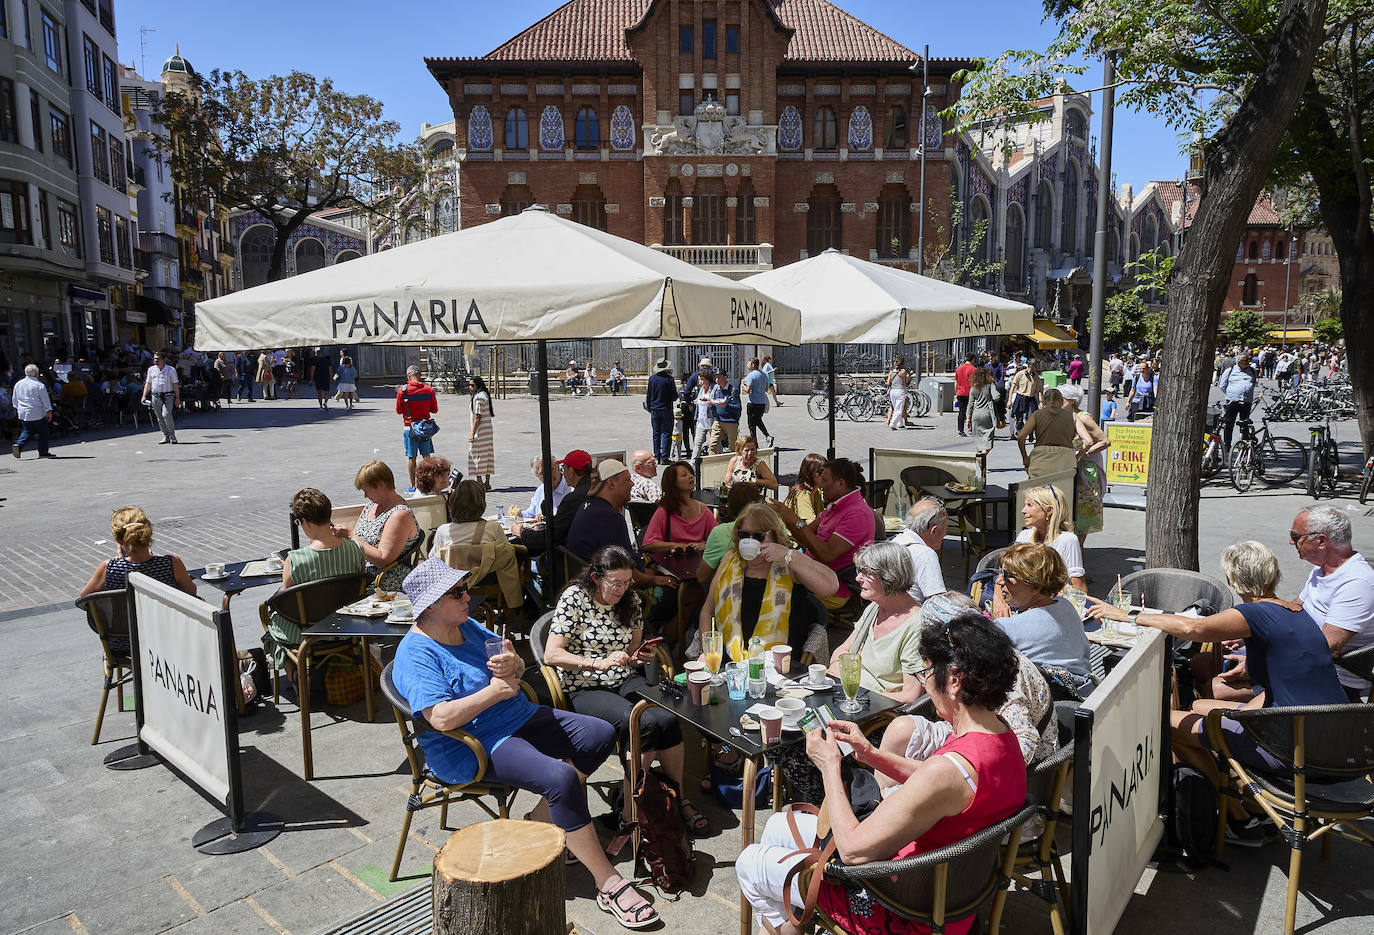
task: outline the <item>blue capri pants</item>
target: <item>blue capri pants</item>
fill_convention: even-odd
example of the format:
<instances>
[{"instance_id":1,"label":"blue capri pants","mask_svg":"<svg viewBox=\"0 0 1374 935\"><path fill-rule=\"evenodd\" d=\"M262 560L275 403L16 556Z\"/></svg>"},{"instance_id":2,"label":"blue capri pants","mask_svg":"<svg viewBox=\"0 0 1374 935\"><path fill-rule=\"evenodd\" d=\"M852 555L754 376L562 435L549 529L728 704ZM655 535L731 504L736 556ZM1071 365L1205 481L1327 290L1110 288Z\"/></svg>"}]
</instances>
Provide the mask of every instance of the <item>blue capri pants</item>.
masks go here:
<instances>
[{"instance_id":1,"label":"blue capri pants","mask_svg":"<svg viewBox=\"0 0 1374 935\"><path fill-rule=\"evenodd\" d=\"M489 767L485 776L486 781L499 782L543 796L548 802L552 822L566 832L576 831L591 822L585 791L577 774L590 775L613 753L616 743L616 729L603 719L539 705L534 715L517 731L489 753Z\"/></svg>"}]
</instances>

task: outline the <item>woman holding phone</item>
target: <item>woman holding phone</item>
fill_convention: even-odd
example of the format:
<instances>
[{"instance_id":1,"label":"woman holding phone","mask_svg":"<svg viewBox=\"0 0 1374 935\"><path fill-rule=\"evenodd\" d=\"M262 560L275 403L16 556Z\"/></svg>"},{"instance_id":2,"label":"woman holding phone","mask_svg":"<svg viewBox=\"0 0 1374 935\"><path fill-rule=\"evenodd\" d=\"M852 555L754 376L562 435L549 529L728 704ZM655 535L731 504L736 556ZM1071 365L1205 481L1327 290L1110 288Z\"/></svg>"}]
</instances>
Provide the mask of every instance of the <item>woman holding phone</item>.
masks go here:
<instances>
[{"instance_id":1,"label":"woman holding phone","mask_svg":"<svg viewBox=\"0 0 1374 935\"><path fill-rule=\"evenodd\" d=\"M573 711L603 719L616 729L623 755L628 755L630 715L635 703L630 696L650 686L640 670L652 657L652 647L642 643L643 619L639 598L633 589L634 559L623 547L611 545L598 549L580 575L566 586L557 603L545 647L544 663L554 667ZM665 774L682 789L684 756L683 738L678 717L656 705L645 712L641 720L643 768L647 769L657 757ZM681 813L686 827L695 834L709 830L709 821L683 794ZM631 821L629 794L623 796L621 822Z\"/></svg>"}]
</instances>

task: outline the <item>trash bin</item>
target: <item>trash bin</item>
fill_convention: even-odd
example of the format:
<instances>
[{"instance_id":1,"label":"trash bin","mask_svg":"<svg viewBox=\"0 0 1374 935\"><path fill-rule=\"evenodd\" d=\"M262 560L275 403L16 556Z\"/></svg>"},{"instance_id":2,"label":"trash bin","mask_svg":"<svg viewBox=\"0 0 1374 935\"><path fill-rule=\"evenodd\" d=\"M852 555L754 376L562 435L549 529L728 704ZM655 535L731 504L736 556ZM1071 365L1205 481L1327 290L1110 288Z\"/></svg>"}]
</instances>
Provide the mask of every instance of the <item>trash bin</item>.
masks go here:
<instances>
[{"instance_id":1,"label":"trash bin","mask_svg":"<svg viewBox=\"0 0 1374 935\"><path fill-rule=\"evenodd\" d=\"M1041 374L1045 388L1056 388L1062 386L1066 379L1065 371L1051 370L1045 371Z\"/></svg>"},{"instance_id":2,"label":"trash bin","mask_svg":"<svg viewBox=\"0 0 1374 935\"><path fill-rule=\"evenodd\" d=\"M930 398L933 412L954 412L956 387L954 379L947 377L926 377L921 380L918 388Z\"/></svg>"}]
</instances>

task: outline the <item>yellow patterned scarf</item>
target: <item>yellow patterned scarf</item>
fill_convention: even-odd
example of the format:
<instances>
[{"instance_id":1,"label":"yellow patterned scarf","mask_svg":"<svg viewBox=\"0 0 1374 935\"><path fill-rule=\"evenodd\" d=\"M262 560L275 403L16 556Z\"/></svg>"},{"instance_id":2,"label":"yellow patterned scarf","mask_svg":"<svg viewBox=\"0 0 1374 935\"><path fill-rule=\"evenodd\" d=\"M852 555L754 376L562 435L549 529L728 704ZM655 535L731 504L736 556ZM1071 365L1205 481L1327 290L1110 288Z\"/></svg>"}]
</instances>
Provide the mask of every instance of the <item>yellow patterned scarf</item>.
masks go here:
<instances>
[{"instance_id":1,"label":"yellow patterned scarf","mask_svg":"<svg viewBox=\"0 0 1374 935\"><path fill-rule=\"evenodd\" d=\"M746 658L741 620L745 563L734 549L730 549L722 560L716 576L715 615L716 627L721 630L723 643L730 658L735 661L742 661ZM761 638L765 647L788 641L790 611L793 583L785 562L775 562L770 566L759 611L759 617L751 635Z\"/></svg>"}]
</instances>

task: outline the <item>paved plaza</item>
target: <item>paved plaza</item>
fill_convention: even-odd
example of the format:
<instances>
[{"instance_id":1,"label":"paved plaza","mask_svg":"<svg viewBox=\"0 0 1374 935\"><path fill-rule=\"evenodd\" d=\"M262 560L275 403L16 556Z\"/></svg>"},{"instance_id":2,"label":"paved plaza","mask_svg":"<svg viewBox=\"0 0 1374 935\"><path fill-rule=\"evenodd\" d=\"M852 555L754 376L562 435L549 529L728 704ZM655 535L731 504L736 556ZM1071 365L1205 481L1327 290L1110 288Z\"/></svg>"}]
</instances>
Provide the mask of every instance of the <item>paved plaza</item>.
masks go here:
<instances>
[{"instance_id":1,"label":"paved plaza","mask_svg":"<svg viewBox=\"0 0 1374 935\"><path fill-rule=\"evenodd\" d=\"M399 883L386 880L410 783L395 725L387 710L367 724L362 704L312 714L316 781L302 780L299 720L295 703L264 704L241 722L242 764L249 804L284 817L288 830L263 848L234 856L205 857L190 847L190 835L218 812L163 767L124 773L103 769L101 758L133 737L133 715L110 711L99 746L89 744L100 683L99 645L70 603L97 563L112 554L108 517L118 506L141 505L154 518L154 551L178 553L189 566L260 557L288 543L287 502L299 487L320 487L339 505L358 501L351 479L361 462L381 457L404 479L399 422L387 388L366 388L362 407L319 411L312 401L257 402L183 420L177 446L158 446L156 431L109 430L55 443L58 460L0 460L0 653L7 662L0 732L0 933L312 933L426 880L430 857L445 838L436 809L416 814ZM1262 933L1281 931L1288 850L1275 845L1257 850L1227 849L1227 865L1189 876L1146 871L1118 932L1153 933L1164 918L1183 931ZM1203 490L1201 571L1220 576L1220 550L1240 538L1259 538L1278 553L1285 576L1279 594L1294 597L1308 570L1287 542L1288 523L1307 499L1297 488L1255 489L1242 497L1218 480ZM1364 933L1374 928L1374 854L1338 840L1328 862L1312 847L1305 858L1298 924L1303 932ZM706 802L714 830L698 841L698 876L692 893L675 902L656 900L667 930L710 934L736 931L738 892L732 864L739 847L737 815ZM551 405L554 452L647 447L649 422L637 398L558 398ZM523 396L495 400L497 467L491 505L527 504L535 482L527 466L539 443L537 404ZM971 440L957 437L951 414L916 420L917 428L894 433L879 423L839 423L838 451L866 464L868 447L971 450ZM1144 513L1109 509L1106 530L1088 539L1089 591L1097 595L1143 559ZM802 398L786 397L766 418L782 450L780 470L793 472L803 453L825 449L825 425L807 417ZM623 930L591 901L592 883L581 867L568 868L568 917L582 932L607 935ZM442 396L436 450L465 467L468 397ZM1049 931L1044 904L1028 893L1013 894L1003 930L1013 934ZM238 645L255 646L261 633L256 605L271 592L264 587L235 597L231 608ZM1351 510L1357 548L1374 555L1374 511L1357 506L1354 485L1346 482L1335 505ZM1014 443L1001 436L990 460L990 483L1022 477ZM1335 426L1349 472L1356 469L1359 442L1352 422ZM962 583L963 562L953 537L944 548L947 581ZM620 773L608 764L592 779L603 798ZM451 810L454 827L482 817L471 806ZM1305 425L1274 427L1306 442ZM513 809L518 817L534 800L522 792ZM628 847L616 866L630 874Z\"/></svg>"}]
</instances>

